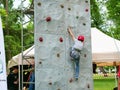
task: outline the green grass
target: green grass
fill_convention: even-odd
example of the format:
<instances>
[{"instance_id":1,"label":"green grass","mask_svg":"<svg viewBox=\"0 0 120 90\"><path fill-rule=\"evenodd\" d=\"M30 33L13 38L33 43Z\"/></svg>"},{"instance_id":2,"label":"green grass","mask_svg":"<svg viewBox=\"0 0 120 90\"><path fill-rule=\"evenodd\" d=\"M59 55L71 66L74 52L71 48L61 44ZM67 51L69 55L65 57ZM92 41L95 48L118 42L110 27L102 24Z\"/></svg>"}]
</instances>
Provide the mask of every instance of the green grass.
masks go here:
<instances>
[{"instance_id":1,"label":"green grass","mask_svg":"<svg viewBox=\"0 0 120 90\"><path fill-rule=\"evenodd\" d=\"M115 80L114 75L108 75L108 77L104 77L103 75L101 76L97 75L97 77L95 74L94 79L94 90L113 90L113 89L116 85L114 84L116 84Z\"/></svg>"},{"instance_id":2,"label":"green grass","mask_svg":"<svg viewBox=\"0 0 120 90\"><path fill-rule=\"evenodd\" d=\"M95 79L94 82L94 90L113 90L113 89L115 86L115 80L113 79Z\"/></svg>"}]
</instances>

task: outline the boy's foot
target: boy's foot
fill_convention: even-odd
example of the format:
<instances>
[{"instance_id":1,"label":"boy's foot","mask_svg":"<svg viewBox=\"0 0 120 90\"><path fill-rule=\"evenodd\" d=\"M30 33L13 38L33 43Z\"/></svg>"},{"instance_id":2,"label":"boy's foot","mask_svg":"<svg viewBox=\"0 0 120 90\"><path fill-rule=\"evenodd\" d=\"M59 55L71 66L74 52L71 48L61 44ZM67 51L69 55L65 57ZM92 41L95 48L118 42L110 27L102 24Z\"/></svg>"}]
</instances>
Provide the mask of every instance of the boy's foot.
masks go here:
<instances>
[{"instance_id":1,"label":"boy's foot","mask_svg":"<svg viewBox=\"0 0 120 90\"><path fill-rule=\"evenodd\" d=\"M75 78L76 82L78 79L79 78Z\"/></svg>"}]
</instances>

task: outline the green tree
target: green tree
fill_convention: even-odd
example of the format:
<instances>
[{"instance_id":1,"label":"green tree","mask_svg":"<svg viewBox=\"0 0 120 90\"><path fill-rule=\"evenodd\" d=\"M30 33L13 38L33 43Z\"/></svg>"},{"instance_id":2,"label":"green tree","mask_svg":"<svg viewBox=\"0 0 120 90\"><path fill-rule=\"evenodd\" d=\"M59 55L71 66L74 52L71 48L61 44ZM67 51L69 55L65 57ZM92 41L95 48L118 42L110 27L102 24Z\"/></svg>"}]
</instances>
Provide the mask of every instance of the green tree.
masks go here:
<instances>
[{"instance_id":1,"label":"green tree","mask_svg":"<svg viewBox=\"0 0 120 90\"><path fill-rule=\"evenodd\" d=\"M29 24L25 27L24 28L23 22L25 22L24 19L25 21L25 15L22 10L21 8L20 10L19 6L17 9L13 8L13 0L1 0L0 3L0 12L2 19L3 28L4 36L6 56L7 61L9 60L15 55L21 52L22 49L20 48L22 48L21 43L21 30L23 30L23 34L29 33L30 34L26 36L28 37L23 38L25 39L24 44L25 47L26 45L28 46L23 49L25 49L31 46L29 45L34 43L33 40L33 35L31 35L31 33L33 30L33 23L31 24ZM33 21L28 22L30 23ZM23 21L21 21L22 19ZM30 27L32 28L29 28Z\"/></svg>"},{"instance_id":2,"label":"green tree","mask_svg":"<svg viewBox=\"0 0 120 90\"><path fill-rule=\"evenodd\" d=\"M113 21L113 26L112 24L111 30L115 38L120 40L120 0L108 0L106 4L108 11L108 19L112 21Z\"/></svg>"},{"instance_id":3,"label":"green tree","mask_svg":"<svg viewBox=\"0 0 120 90\"><path fill-rule=\"evenodd\" d=\"M101 13L100 14L99 3L95 1L97 0L92 0L90 1L91 7L90 5L91 9L91 27L95 27L99 29L102 29L102 26L104 21L103 21Z\"/></svg>"}]
</instances>

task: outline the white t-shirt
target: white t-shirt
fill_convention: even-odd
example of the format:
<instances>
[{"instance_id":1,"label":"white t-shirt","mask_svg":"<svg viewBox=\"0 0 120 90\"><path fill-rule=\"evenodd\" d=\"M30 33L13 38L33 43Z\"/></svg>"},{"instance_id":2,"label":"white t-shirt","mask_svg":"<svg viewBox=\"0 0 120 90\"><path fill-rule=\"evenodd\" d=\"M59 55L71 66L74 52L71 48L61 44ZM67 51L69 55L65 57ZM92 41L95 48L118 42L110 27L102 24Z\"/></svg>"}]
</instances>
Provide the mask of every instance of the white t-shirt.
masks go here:
<instances>
[{"instance_id":1,"label":"white t-shirt","mask_svg":"<svg viewBox=\"0 0 120 90\"><path fill-rule=\"evenodd\" d=\"M74 43L73 48L77 49L78 50L82 50L83 46L83 42L80 41L76 39L74 39Z\"/></svg>"}]
</instances>

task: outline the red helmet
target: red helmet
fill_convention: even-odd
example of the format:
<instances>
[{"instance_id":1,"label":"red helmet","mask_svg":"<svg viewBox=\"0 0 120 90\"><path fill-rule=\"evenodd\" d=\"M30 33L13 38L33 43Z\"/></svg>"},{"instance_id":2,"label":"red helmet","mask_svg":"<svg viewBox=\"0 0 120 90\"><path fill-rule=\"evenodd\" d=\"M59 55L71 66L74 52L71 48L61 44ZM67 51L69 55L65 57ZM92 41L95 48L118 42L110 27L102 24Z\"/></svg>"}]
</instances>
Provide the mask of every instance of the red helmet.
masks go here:
<instances>
[{"instance_id":1,"label":"red helmet","mask_svg":"<svg viewBox=\"0 0 120 90\"><path fill-rule=\"evenodd\" d=\"M80 35L78 37L79 42L80 41L84 41L84 36Z\"/></svg>"}]
</instances>

